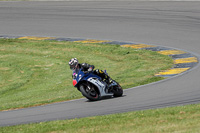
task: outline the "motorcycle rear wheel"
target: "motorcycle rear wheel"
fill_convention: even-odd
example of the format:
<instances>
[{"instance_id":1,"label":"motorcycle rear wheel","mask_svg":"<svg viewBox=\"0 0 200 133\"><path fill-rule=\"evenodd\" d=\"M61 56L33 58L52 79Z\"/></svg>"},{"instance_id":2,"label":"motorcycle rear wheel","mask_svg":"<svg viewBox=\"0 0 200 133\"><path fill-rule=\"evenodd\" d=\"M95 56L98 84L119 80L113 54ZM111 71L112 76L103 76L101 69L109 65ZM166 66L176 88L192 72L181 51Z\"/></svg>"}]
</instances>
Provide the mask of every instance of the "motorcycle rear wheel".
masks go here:
<instances>
[{"instance_id":1,"label":"motorcycle rear wheel","mask_svg":"<svg viewBox=\"0 0 200 133\"><path fill-rule=\"evenodd\" d=\"M80 85L80 87L79 87L82 94L84 96L91 101L96 101L100 99L100 96L95 89L95 86L91 84L87 84L89 85Z\"/></svg>"}]
</instances>

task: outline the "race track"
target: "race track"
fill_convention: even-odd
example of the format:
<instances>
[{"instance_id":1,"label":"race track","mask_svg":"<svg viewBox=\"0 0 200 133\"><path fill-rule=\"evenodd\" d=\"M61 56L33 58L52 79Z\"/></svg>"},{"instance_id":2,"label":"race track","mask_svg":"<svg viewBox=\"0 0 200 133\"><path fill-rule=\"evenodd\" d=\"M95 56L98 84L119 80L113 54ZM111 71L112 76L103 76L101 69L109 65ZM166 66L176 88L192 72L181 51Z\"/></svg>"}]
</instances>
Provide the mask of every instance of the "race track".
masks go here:
<instances>
[{"instance_id":1,"label":"race track","mask_svg":"<svg viewBox=\"0 0 200 133\"><path fill-rule=\"evenodd\" d=\"M102 40L127 41L158 45L161 46L176 48L189 52L200 58L200 2L0 2L0 35L21 36L40 36L57 37L86 38ZM199 80L200 72L200 68L197 64L193 69L185 73L175 77L155 83L129 89L124 92L124 96L119 98L107 99L95 102L88 102L85 98L77 100L70 101L35 107L23 109L0 112L0 126L4 126L35 122L63 119L67 119L124 112L138 110L180 105L196 103L200 103L200 84Z\"/></svg>"}]
</instances>

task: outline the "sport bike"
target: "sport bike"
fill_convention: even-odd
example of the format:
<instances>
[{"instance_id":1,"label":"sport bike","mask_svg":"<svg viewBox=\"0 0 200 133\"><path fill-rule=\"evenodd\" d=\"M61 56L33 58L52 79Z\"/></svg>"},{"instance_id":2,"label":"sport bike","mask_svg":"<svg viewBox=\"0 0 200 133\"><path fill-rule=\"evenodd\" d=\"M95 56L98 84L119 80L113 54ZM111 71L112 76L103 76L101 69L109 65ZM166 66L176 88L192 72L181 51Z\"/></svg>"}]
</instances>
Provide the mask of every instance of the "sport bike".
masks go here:
<instances>
[{"instance_id":1,"label":"sport bike","mask_svg":"<svg viewBox=\"0 0 200 133\"><path fill-rule=\"evenodd\" d=\"M82 94L84 96L88 99L92 101L100 100L103 96L104 97L110 96L119 97L123 95L123 90L121 86L115 81L114 80L108 85L102 78L97 75L96 75L92 72L85 72L81 70L83 69L78 69L80 70L74 70L73 73L73 86L77 88ZM104 70L104 71L107 75L106 70Z\"/></svg>"}]
</instances>

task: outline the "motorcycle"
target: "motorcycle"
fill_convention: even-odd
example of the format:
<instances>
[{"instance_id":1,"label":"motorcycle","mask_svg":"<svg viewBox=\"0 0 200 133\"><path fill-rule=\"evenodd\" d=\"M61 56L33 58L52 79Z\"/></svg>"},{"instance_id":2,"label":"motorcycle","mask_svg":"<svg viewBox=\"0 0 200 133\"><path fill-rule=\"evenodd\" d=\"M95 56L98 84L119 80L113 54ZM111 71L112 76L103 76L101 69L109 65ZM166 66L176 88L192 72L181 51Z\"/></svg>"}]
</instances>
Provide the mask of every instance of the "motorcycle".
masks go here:
<instances>
[{"instance_id":1,"label":"motorcycle","mask_svg":"<svg viewBox=\"0 0 200 133\"><path fill-rule=\"evenodd\" d=\"M82 94L85 97L91 101L95 101L99 100L103 97L107 97L108 96L113 97L111 96L118 97L119 97L123 95L123 90L121 86L115 81L114 80L108 85L102 78L97 75L96 75L92 72L85 72L81 69L79 70L74 70L73 73L73 86L77 88ZM107 74L105 69L104 73L105 72Z\"/></svg>"}]
</instances>

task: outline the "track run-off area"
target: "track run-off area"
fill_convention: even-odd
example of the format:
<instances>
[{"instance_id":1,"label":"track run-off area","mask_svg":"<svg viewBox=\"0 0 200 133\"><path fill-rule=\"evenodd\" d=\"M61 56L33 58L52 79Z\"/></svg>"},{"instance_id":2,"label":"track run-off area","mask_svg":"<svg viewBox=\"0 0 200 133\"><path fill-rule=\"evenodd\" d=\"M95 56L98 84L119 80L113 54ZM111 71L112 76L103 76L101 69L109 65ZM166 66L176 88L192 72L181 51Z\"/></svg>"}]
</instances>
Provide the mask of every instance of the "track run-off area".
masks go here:
<instances>
[{"instance_id":1,"label":"track run-off area","mask_svg":"<svg viewBox=\"0 0 200 133\"><path fill-rule=\"evenodd\" d=\"M139 110L198 103L200 102L200 84L199 80L200 70L198 60L200 53L200 40L199 36L200 32L200 2L136 2L132 1L126 2L114 2L111 1L107 2L0 2L0 38L43 39L51 39L47 37L56 37L53 39L65 39L69 36L68 41L73 41L73 38L82 42L102 40L111 40L107 42L102 41L101 43L108 43L117 42L125 47L129 47L157 51L162 54L171 56L174 60L174 68L167 71L161 72L156 76L164 76L169 78L158 82L128 89L124 91L124 96L120 98L107 99L95 102L88 102L85 98L64 102L57 103L41 106L0 112L0 126L16 125L19 124L46 121L62 119L68 119L125 112ZM89 38L86 40L78 40L75 38ZM40 38L44 36L48 38Z\"/></svg>"}]
</instances>

